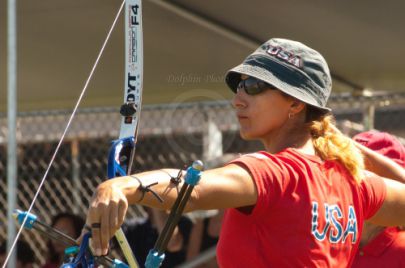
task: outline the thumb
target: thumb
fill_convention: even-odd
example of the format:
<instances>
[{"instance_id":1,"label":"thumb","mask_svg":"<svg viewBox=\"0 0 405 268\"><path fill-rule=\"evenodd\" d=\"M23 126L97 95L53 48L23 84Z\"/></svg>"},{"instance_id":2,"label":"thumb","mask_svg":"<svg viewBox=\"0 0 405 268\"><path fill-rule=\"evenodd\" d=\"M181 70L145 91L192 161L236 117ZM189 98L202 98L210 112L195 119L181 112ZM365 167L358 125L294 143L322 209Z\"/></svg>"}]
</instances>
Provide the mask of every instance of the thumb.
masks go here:
<instances>
[{"instance_id":1,"label":"thumb","mask_svg":"<svg viewBox=\"0 0 405 268\"><path fill-rule=\"evenodd\" d=\"M80 235L76 240L76 244L79 245L82 243L83 238L85 234L91 231L91 228L87 225L85 225L82 230Z\"/></svg>"}]
</instances>

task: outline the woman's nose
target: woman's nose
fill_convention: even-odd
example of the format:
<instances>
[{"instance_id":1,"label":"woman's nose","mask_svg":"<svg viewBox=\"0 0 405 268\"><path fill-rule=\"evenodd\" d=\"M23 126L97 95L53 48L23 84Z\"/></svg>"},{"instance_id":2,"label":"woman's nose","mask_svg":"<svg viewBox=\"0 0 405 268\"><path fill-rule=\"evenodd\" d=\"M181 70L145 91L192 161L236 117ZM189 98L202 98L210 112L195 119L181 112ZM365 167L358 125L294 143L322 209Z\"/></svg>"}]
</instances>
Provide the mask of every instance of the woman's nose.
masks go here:
<instances>
[{"instance_id":1,"label":"woman's nose","mask_svg":"<svg viewBox=\"0 0 405 268\"><path fill-rule=\"evenodd\" d=\"M244 94L243 90L242 90L238 88L234 96L233 97L232 102L232 106L235 108L242 108L246 107L246 101L244 99Z\"/></svg>"}]
</instances>

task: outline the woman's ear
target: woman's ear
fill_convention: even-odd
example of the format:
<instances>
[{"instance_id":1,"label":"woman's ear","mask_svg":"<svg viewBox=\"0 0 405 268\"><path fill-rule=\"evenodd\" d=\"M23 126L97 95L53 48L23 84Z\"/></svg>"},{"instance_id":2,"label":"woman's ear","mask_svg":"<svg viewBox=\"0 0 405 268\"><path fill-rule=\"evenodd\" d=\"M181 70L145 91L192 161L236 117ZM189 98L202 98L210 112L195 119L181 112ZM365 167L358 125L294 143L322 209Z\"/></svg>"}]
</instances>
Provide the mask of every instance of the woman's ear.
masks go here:
<instances>
[{"instance_id":1,"label":"woman's ear","mask_svg":"<svg viewBox=\"0 0 405 268\"><path fill-rule=\"evenodd\" d=\"M306 104L301 101L294 98L291 103L290 106L290 113L297 114L304 110L304 109L306 106Z\"/></svg>"}]
</instances>

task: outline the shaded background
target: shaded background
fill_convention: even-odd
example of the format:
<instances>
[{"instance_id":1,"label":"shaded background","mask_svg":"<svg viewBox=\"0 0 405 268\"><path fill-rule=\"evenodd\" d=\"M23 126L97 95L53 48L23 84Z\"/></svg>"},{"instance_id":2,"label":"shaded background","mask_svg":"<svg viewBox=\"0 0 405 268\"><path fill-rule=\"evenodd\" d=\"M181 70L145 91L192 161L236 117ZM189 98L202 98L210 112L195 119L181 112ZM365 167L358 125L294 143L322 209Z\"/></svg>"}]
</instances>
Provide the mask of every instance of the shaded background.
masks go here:
<instances>
[{"instance_id":1,"label":"shaded background","mask_svg":"<svg viewBox=\"0 0 405 268\"><path fill-rule=\"evenodd\" d=\"M405 91L405 37L403 33L405 2L401 0L383 1L376 0L348 1L304 1L296 0L274 1L243 1L237 0L229 1L197 0L167 1L150 0L143 3L145 80L144 85L144 104L172 102L177 96L191 89L202 89L219 93L224 99L231 96L223 82L224 72L238 63L259 44L271 37L281 37L299 40L320 51L328 61L333 74L360 87L374 90ZM117 0L97 0L77 1L44 0L40 1L20 0L18 4L18 111L71 108L76 100L121 2ZM123 91L124 41L122 15L97 69L81 107L116 106L121 102ZM0 0L0 107L2 112L6 111L6 0ZM334 79L334 92L350 91L354 88Z\"/></svg>"}]
</instances>

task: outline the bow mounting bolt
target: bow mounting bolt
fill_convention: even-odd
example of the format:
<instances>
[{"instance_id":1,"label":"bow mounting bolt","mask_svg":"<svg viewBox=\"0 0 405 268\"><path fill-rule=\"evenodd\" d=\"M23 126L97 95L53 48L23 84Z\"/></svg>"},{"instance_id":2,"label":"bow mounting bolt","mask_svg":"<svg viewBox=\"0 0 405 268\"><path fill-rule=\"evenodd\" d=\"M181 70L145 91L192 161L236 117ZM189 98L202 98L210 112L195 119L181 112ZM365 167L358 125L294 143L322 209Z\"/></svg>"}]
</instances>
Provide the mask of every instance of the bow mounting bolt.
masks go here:
<instances>
[{"instance_id":1,"label":"bow mounting bolt","mask_svg":"<svg viewBox=\"0 0 405 268\"><path fill-rule=\"evenodd\" d=\"M137 112L137 107L135 103L136 102L127 102L123 104L120 109L120 114L125 117L132 116Z\"/></svg>"}]
</instances>

